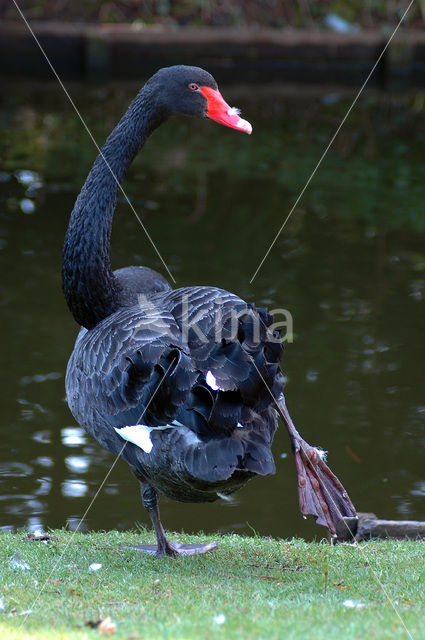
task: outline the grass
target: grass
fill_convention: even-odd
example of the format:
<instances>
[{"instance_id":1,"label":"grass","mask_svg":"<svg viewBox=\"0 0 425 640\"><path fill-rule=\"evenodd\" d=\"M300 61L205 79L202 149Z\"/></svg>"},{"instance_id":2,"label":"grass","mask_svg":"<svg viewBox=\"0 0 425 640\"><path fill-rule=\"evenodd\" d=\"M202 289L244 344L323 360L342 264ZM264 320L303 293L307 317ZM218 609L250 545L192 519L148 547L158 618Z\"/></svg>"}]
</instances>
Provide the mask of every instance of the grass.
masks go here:
<instances>
[{"instance_id":1,"label":"grass","mask_svg":"<svg viewBox=\"0 0 425 640\"><path fill-rule=\"evenodd\" d=\"M109 616L117 626L113 637L137 640L164 638L189 640L240 639L333 639L370 638L379 639L424 638L425 543L410 541L374 541L356 546L306 542L302 540L279 540L259 538L243 538L235 535L220 537L218 551L202 556L159 560L128 549L122 549L120 545L153 540L150 532L72 534L64 530L51 532L55 539L48 543L27 540L25 533L0 533L0 596L4 608L0 616L0 637L9 639L87 639L101 637L100 630L86 625ZM184 542L206 541L206 536L170 535ZM16 553L30 568L13 568L11 561ZM102 567L96 572L89 571L90 563L101 563ZM348 607L343 603L348 600L361 606Z\"/></svg>"}]
</instances>

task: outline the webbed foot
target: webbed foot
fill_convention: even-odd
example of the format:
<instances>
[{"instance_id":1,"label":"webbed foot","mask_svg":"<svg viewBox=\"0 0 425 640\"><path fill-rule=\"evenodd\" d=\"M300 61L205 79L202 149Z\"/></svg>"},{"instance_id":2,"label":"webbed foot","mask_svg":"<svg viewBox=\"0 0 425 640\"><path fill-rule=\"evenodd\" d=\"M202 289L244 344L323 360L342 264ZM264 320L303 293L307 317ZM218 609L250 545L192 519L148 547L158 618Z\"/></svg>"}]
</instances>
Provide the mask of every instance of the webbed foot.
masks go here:
<instances>
[{"instance_id":1,"label":"webbed foot","mask_svg":"<svg viewBox=\"0 0 425 640\"><path fill-rule=\"evenodd\" d=\"M285 404L285 400L282 395L277 404L288 431L291 440L296 466L300 509L303 516L312 515L316 518L316 523L327 527L332 535L336 537L336 528L341 519L347 517L356 517L356 510L342 484L326 464L324 458L324 452L310 445L300 436L293 423Z\"/></svg>"}]
</instances>

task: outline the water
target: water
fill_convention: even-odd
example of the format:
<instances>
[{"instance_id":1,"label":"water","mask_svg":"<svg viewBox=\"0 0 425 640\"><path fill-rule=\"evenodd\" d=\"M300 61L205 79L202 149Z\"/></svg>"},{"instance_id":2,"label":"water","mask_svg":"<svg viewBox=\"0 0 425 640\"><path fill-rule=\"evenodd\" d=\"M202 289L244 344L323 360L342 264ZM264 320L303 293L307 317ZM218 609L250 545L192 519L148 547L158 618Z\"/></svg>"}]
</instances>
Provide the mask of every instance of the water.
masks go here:
<instances>
[{"instance_id":1,"label":"water","mask_svg":"<svg viewBox=\"0 0 425 640\"><path fill-rule=\"evenodd\" d=\"M425 484L424 469L425 416L424 375L425 234L424 97L371 95L357 105L331 151L273 247L252 286L249 281L350 103L339 90L325 95L277 87L221 87L226 99L243 107L255 130L251 138L211 123L174 119L157 132L134 164L124 186L179 285L215 284L271 308L286 307L293 316L294 343L287 345L283 365L288 378L287 404L305 439L329 451L329 463L345 485L358 509L394 519L424 519ZM61 246L73 202L95 155L92 143L56 85L7 86L0 113L4 149L0 188L1 318L2 322L0 503L2 528L75 527L114 460L75 424L64 400L64 372L77 330L62 298L60 279ZM236 495L235 505L182 505L162 499L162 518L167 529L285 536L321 537L326 531L299 517L294 467L286 432L281 428L274 443L277 475L255 480ZM138 522L150 525L139 498L138 486L121 460L113 469L86 519L89 529L132 528ZM72 94L100 143L135 92L136 86L88 87L71 87ZM112 253L114 267L144 263L160 270L162 265L128 206L120 201L114 224Z\"/></svg>"}]
</instances>

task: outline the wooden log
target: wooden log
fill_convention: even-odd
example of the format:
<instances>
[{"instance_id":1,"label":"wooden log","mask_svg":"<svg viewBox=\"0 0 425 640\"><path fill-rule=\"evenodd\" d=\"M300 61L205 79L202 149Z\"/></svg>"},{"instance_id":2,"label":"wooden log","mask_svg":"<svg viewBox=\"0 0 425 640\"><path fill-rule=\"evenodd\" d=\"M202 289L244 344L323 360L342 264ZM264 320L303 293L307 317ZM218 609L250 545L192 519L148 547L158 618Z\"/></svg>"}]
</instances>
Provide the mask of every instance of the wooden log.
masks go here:
<instances>
[{"instance_id":1,"label":"wooden log","mask_svg":"<svg viewBox=\"0 0 425 640\"><path fill-rule=\"evenodd\" d=\"M407 538L412 539L425 539L425 522L417 521L406 521L386 520L378 519L376 515L372 513L358 513L358 518L343 518L339 523L337 527L337 541L342 542L358 542L375 538L386 539L390 538L403 539Z\"/></svg>"}]
</instances>

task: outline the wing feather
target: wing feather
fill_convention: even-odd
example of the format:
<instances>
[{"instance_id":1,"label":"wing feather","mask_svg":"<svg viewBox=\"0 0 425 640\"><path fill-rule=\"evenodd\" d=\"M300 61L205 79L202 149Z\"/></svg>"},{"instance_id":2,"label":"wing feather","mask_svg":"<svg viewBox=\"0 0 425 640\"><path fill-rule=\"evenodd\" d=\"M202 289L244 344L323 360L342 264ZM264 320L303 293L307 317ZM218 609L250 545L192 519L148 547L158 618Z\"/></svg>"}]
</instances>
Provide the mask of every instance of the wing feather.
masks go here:
<instances>
[{"instance_id":1,"label":"wing feather","mask_svg":"<svg viewBox=\"0 0 425 640\"><path fill-rule=\"evenodd\" d=\"M213 481L230 477L234 472L242 469L255 473L272 473L275 468L269 447L276 427L276 414L267 386L277 398L283 389L279 366L282 348L271 328L273 318L264 310L257 310L229 292L209 287L193 287L152 295L146 308L138 306L121 309L89 331L81 331L67 372L67 394L73 413L82 424L87 413L86 398L91 396L98 421L88 420L85 425L100 440L96 425L102 422L107 427L108 436L101 436L111 450L118 450L119 428L140 424L151 427L152 452L136 451L136 444L127 447L133 465L136 458L142 461L146 470L146 456L154 460L154 452L167 451L172 445L174 458L169 464L176 464L201 480ZM211 388L206 379L209 372L214 376L218 388ZM187 437L192 432L196 437Z\"/></svg>"}]
</instances>

